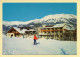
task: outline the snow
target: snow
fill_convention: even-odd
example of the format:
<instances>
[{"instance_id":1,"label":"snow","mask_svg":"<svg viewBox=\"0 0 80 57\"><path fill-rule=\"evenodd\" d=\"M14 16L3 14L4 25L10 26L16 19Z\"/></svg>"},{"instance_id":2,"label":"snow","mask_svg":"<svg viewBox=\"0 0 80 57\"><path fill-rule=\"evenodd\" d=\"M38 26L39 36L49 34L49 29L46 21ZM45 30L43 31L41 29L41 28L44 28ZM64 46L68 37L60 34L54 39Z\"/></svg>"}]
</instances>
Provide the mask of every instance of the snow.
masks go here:
<instances>
[{"instance_id":1,"label":"snow","mask_svg":"<svg viewBox=\"0 0 80 57\"><path fill-rule=\"evenodd\" d=\"M55 14L53 15L48 15L40 19L40 22L47 23L58 23L56 22L65 23L69 23L70 22L76 24L77 17L75 16L77 15L69 14ZM75 22L74 22L70 20L75 20ZM74 27L74 26L73 25L73 27Z\"/></svg>"},{"instance_id":2,"label":"snow","mask_svg":"<svg viewBox=\"0 0 80 57\"><path fill-rule=\"evenodd\" d=\"M77 18L76 15L70 14L57 14L53 15L48 15L42 18L42 20L54 19L58 19L63 18L61 19L65 18L68 19L73 18Z\"/></svg>"},{"instance_id":3,"label":"snow","mask_svg":"<svg viewBox=\"0 0 80 57\"><path fill-rule=\"evenodd\" d=\"M20 30L20 28L14 27L12 28L16 29L19 33L23 33L24 35L25 31L37 31L33 29L26 30L28 29L24 29Z\"/></svg>"},{"instance_id":4,"label":"snow","mask_svg":"<svg viewBox=\"0 0 80 57\"><path fill-rule=\"evenodd\" d=\"M3 23L5 26L16 25L20 25L21 24L26 25L32 22L35 23L39 23L47 21L48 22L46 23L51 22L55 23L59 21L68 22L66 19L69 19L67 20L72 19L77 19L76 15L70 14L57 14L53 15L49 15L45 16L44 17L40 19L36 19L24 22L20 21L3 21Z\"/></svg>"},{"instance_id":5,"label":"snow","mask_svg":"<svg viewBox=\"0 0 80 57\"><path fill-rule=\"evenodd\" d=\"M3 24L6 26L14 25L18 25L22 24L26 25L34 21L35 20L32 20L24 22L20 21L3 21Z\"/></svg>"},{"instance_id":6,"label":"snow","mask_svg":"<svg viewBox=\"0 0 80 57\"><path fill-rule=\"evenodd\" d=\"M19 33L23 33L24 34L26 30L27 32L27 29L24 29L20 30L20 28L14 27L12 28L16 29Z\"/></svg>"},{"instance_id":7,"label":"snow","mask_svg":"<svg viewBox=\"0 0 80 57\"><path fill-rule=\"evenodd\" d=\"M28 29L30 30L26 30L29 31L37 31L33 29Z\"/></svg>"},{"instance_id":8,"label":"snow","mask_svg":"<svg viewBox=\"0 0 80 57\"><path fill-rule=\"evenodd\" d=\"M15 38L10 38L6 37L3 33L3 55L76 55L77 53L77 48L76 41L63 41L48 39L49 40L45 39L39 39L37 40L38 44L37 45L33 45L33 36L31 36L27 38L21 38L13 37Z\"/></svg>"},{"instance_id":9,"label":"snow","mask_svg":"<svg viewBox=\"0 0 80 57\"><path fill-rule=\"evenodd\" d=\"M58 27L62 27L66 24L57 24L53 26L54 28Z\"/></svg>"}]
</instances>

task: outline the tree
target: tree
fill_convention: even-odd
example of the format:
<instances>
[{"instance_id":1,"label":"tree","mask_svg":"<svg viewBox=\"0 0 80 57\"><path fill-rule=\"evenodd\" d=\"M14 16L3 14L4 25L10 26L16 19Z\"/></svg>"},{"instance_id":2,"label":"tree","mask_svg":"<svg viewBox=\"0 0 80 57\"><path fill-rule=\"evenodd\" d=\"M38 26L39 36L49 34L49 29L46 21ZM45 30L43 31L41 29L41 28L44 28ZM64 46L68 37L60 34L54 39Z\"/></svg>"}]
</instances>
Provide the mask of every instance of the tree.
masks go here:
<instances>
[{"instance_id":1,"label":"tree","mask_svg":"<svg viewBox=\"0 0 80 57\"><path fill-rule=\"evenodd\" d=\"M66 31L66 32L61 34L61 40L73 40L73 31Z\"/></svg>"}]
</instances>

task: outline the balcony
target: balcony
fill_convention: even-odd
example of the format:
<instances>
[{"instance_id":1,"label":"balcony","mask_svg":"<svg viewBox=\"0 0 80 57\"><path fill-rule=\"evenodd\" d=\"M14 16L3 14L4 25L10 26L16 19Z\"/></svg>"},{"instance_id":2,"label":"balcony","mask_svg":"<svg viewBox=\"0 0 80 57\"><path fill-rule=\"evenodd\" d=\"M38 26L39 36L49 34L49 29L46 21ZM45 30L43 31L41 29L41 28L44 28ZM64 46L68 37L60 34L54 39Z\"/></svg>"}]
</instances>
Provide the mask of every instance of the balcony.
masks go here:
<instances>
[{"instance_id":1,"label":"balcony","mask_svg":"<svg viewBox=\"0 0 80 57\"><path fill-rule=\"evenodd\" d=\"M54 35L54 33L40 33L37 35Z\"/></svg>"},{"instance_id":2,"label":"balcony","mask_svg":"<svg viewBox=\"0 0 80 57\"><path fill-rule=\"evenodd\" d=\"M43 32L53 31L55 30L40 30Z\"/></svg>"},{"instance_id":3,"label":"balcony","mask_svg":"<svg viewBox=\"0 0 80 57\"><path fill-rule=\"evenodd\" d=\"M64 31L61 29L56 29L54 30L41 30L41 32L45 32L54 31Z\"/></svg>"}]
</instances>

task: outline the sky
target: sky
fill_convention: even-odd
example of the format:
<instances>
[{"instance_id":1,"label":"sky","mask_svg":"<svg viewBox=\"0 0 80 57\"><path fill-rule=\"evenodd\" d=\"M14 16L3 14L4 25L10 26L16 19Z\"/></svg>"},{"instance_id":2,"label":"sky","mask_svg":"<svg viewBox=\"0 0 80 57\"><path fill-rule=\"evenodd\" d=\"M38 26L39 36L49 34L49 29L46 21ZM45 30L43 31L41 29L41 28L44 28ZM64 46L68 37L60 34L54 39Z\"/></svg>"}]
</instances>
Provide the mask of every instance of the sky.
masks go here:
<instances>
[{"instance_id":1,"label":"sky","mask_svg":"<svg viewBox=\"0 0 80 57\"><path fill-rule=\"evenodd\" d=\"M40 19L48 15L60 14L64 13L62 14L72 14L77 15L77 4L75 3L3 3L3 21L27 21L36 19Z\"/></svg>"}]
</instances>

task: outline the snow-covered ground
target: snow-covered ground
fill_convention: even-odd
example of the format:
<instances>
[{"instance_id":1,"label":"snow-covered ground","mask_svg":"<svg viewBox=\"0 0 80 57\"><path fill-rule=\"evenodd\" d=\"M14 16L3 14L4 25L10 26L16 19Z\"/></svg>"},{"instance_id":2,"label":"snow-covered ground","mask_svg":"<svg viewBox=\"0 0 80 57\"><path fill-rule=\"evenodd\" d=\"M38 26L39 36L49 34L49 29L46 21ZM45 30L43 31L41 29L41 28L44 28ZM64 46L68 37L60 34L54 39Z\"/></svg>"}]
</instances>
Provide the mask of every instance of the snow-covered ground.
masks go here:
<instances>
[{"instance_id":1,"label":"snow-covered ground","mask_svg":"<svg viewBox=\"0 0 80 57\"><path fill-rule=\"evenodd\" d=\"M77 42L75 41L61 41L49 39L50 40L44 39L39 39L37 40L38 44L37 45L33 45L33 36L32 36L28 38L9 38L4 35L3 36L3 54L6 55L13 55L11 54L15 55L19 54L17 55L76 55L77 53Z\"/></svg>"}]
</instances>

